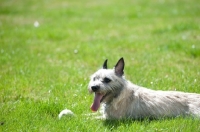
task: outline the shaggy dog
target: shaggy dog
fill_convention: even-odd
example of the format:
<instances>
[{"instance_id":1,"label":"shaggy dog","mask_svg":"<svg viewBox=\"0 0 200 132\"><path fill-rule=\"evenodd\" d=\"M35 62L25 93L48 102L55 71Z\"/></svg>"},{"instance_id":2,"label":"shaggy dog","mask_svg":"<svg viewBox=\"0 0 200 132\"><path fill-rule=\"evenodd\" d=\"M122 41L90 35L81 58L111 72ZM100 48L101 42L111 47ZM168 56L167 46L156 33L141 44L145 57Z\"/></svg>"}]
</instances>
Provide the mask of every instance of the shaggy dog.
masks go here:
<instances>
[{"instance_id":1,"label":"shaggy dog","mask_svg":"<svg viewBox=\"0 0 200 132\"><path fill-rule=\"evenodd\" d=\"M95 94L94 101L91 107L91 111L97 111L99 108L101 103L103 103L102 108L103 106L103 118L110 119L124 119L129 118L133 119L150 118L154 118L159 119L157 118L167 117L186 116L188 115L196 117L200 117L200 94L193 93L189 93L173 91L158 91L149 89L136 85L125 79L124 74L124 67L125 63L122 57L117 63L113 69L107 69L107 61L106 59L103 65L103 68L94 73L91 77L88 88L90 92Z\"/></svg>"}]
</instances>

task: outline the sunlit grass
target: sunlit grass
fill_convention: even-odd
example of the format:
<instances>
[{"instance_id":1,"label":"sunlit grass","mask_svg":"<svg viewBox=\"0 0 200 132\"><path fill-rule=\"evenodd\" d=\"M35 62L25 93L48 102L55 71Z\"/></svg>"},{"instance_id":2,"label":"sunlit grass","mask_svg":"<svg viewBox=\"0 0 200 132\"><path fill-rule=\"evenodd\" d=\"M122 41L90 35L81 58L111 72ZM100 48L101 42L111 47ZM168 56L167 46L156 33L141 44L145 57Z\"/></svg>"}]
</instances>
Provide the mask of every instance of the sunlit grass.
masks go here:
<instances>
[{"instance_id":1,"label":"sunlit grass","mask_svg":"<svg viewBox=\"0 0 200 132\"><path fill-rule=\"evenodd\" d=\"M0 6L0 131L110 131L200 131L200 119L182 118L155 120L151 121L147 120L141 121L126 120L120 121L107 121L97 120L92 117L87 117L85 114L91 113L90 108L93 99L92 95L88 94L87 87L89 76L99 68L100 68L104 60L108 58L108 65L111 69L120 57L124 57L125 61L125 72L126 78L139 85L153 89L168 90L176 90L200 93L200 35L200 11L200 7L197 0L191 0L175 1L171 0L165 1L160 0L150 1L142 1L138 0L132 1L113 0L105 1L90 0L78 1L66 1L62 0L56 1L40 1L2 0ZM77 115L74 117L64 117L59 120L58 113L66 108L71 110ZM38 21L37 27L33 24Z\"/></svg>"}]
</instances>

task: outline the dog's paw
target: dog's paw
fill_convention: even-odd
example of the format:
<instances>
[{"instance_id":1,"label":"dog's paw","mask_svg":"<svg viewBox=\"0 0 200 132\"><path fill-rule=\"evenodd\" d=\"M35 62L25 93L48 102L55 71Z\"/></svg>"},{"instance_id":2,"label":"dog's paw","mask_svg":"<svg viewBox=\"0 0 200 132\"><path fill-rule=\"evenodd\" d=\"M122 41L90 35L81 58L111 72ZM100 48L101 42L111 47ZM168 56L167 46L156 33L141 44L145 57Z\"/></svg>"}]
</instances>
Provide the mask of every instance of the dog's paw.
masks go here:
<instances>
[{"instance_id":1,"label":"dog's paw","mask_svg":"<svg viewBox=\"0 0 200 132\"><path fill-rule=\"evenodd\" d=\"M70 116L74 116L74 114L71 110L67 109L62 110L59 114L58 117L60 120L62 116L66 115Z\"/></svg>"}]
</instances>

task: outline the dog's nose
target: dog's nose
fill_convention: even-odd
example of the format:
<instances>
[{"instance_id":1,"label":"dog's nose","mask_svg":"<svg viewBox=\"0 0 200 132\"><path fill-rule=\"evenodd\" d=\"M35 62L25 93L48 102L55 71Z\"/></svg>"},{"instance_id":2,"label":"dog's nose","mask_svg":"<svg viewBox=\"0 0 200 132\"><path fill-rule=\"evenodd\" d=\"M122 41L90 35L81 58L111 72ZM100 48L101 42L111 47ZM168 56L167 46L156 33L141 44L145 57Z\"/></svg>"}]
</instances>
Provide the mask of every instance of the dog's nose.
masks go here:
<instances>
[{"instance_id":1,"label":"dog's nose","mask_svg":"<svg viewBox=\"0 0 200 132\"><path fill-rule=\"evenodd\" d=\"M93 86L90 88L94 91L92 92L95 92L101 87L97 86Z\"/></svg>"}]
</instances>

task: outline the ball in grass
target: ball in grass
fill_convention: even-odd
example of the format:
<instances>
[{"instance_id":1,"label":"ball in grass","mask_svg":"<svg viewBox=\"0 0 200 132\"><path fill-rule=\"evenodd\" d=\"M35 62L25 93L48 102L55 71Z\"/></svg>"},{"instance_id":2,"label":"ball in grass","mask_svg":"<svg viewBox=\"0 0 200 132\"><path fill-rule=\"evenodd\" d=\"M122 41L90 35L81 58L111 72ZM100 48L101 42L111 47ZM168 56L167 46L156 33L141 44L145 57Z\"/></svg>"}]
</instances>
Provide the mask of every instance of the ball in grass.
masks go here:
<instances>
[{"instance_id":1,"label":"ball in grass","mask_svg":"<svg viewBox=\"0 0 200 132\"><path fill-rule=\"evenodd\" d=\"M65 109L61 111L58 116L59 118L60 120L62 116L66 115L73 116L74 114L71 110L67 109Z\"/></svg>"}]
</instances>

